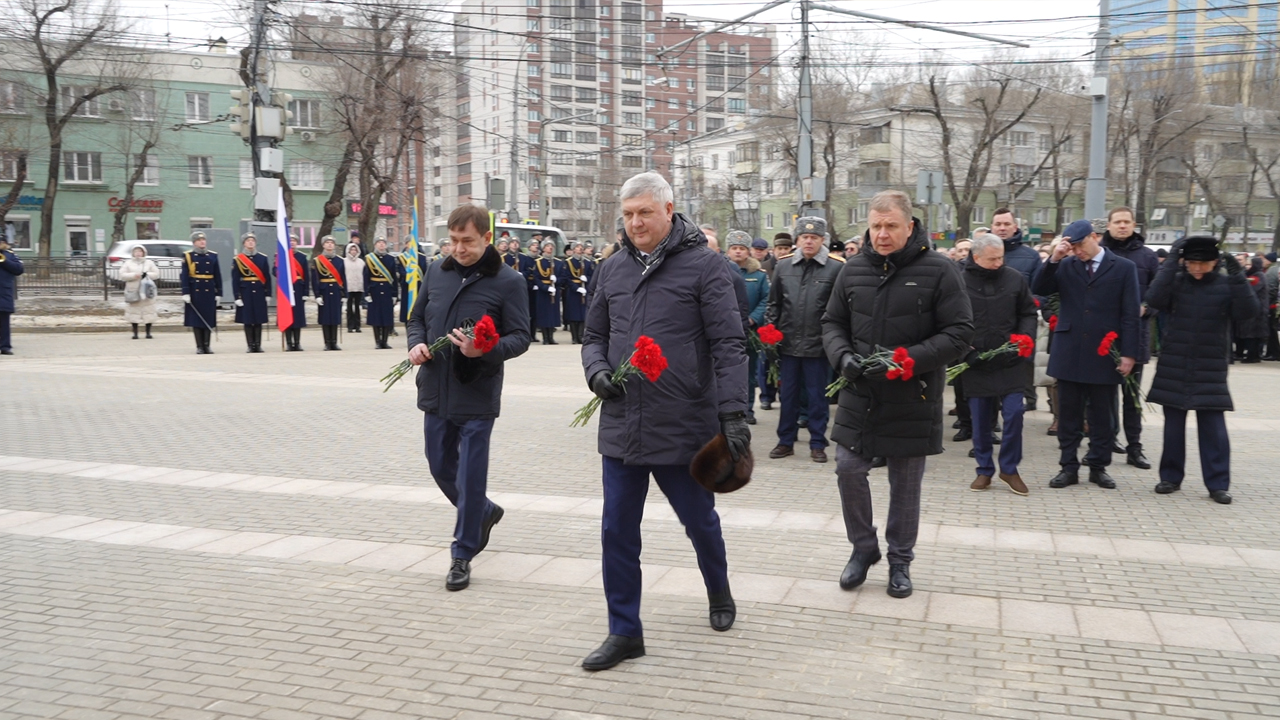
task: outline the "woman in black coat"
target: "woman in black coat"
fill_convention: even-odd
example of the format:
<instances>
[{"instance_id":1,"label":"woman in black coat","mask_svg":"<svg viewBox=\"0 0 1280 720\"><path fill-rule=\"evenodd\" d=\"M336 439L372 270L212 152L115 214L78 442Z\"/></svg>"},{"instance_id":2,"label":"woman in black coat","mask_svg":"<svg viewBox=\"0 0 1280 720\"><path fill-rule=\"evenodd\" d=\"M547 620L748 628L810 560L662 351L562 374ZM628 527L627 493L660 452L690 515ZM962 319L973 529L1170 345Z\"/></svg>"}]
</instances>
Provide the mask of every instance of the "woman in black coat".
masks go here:
<instances>
[{"instance_id":1,"label":"woman in black coat","mask_svg":"<svg viewBox=\"0 0 1280 720\"><path fill-rule=\"evenodd\" d=\"M1037 309L1025 278L1019 271L1003 265L1004 243L995 235L981 235L973 241L970 256L964 261L963 278L973 312L974 332L970 350L964 360L970 367L957 378L968 401L975 430L973 437L976 477L969 489L976 491L987 490L997 469L992 454L992 437L986 429L991 427L997 411L1003 414L1003 434L999 456L999 477L1015 494L1026 495L1029 491L1019 475L1018 466L1022 458L1023 391L1033 380L1034 369L1032 360L1013 353L1003 353L982 362L979 354L1003 346L1014 333L1035 338Z\"/></svg>"},{"instance_id":2,"label":"woman in black coat","mask_svg":"<svg viewBox=\"0 0 1280 720\"><path fill-rule=\"evenodd\" d=\"M1164 444L1156 493L1167 494L1178 490L1185 475L1185 425L1187 411L1197 412L1200 459L1206 486L1215 502L1229 504L1230 452L1224 413L1234 409L1227 382L1231 329L1224 316L1245 323L1259 313L1259 304L1237 260L1229 254L1219 254L1215 238L1195 235L1175 243L1148 291L1147 304L1165 317L1161 356L1148 400L1164 406ZM1228 270L1225 276L1218 271L1219 266Z\"/></svg>"},{"instance_id":3,"label":"woman in black coat","mask_svg":"<svg viewBox=\"0 0 1280 720\"><path fill-rule=\"evenodd\" d=\"M1235 327L1235 333L1239 346L1238 359L1244 363L1261 363L1264 342L1269 330L1267 311L1269 305L1266 294L1266 280L1262 265L1262 258L1255 257L1250 260L1250 265L1246 274L1246 279L1259 305L1258 311L1246 319L1237 321Z\"/></svg>"}]
</instances>

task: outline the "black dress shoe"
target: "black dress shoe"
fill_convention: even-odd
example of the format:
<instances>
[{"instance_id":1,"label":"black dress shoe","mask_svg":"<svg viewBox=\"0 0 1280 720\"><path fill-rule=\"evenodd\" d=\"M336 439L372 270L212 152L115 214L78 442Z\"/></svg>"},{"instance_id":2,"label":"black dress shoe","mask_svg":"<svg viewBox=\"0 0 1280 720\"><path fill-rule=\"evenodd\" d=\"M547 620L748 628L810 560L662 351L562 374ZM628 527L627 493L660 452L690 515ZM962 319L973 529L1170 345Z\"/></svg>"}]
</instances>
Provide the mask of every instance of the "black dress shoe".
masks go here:
<instances>
[{"instance_id":1,"label":"black dress shoe","mask_svg":"<svg viewBox=\"0 0 1280 720\"><path fill-rule=\"evenodd\" d=\"M952 439L955 442L961 442L971 440L973 436L971 428L962 428L954 435Z\"/></svg>"},{"instance_id":2,"label":"black dress shoe","mask_svg":"<svg viewBox=\"0 0 1280 720\"><path fill-rule=\"evenodd\" d=\"M614 667L625 660L643 657L645 653L643 638L610 634L601 646L587 656L581 664L584 669L590 671L596 671L608 669Z\"/></svg>"},{"instance_id":3,"label":"black dress shoe","mask_svg":"<svg viewBox=\"0 0 1280 720\"><path fill-rule=\"evenodd\" d=\"M909 565L904 563L902 564L891 564L890 568L889 583L887 589L887 594L896 598L905 598L910 596L913 592L913 588L909 573Z\"/></svg>"},{"instance_id":4,"label":"black dress shoe","mask_svg":"<svg viewBox=\"0 0 1280 720\"><path fill-rule=\"evenodd\" d=\"M1104 489L1115 489L1116 485L1115 481L1107 472L1104 468L1090 468L1089 477L1089 482L1095 484Z\"/></svg>"},{"instance_id":5,"label":"black dress shoe","mask_svg":"<svg viewBox=\"0 0 1280 720\"><path fill-rule=\"evenodd\" d=\"M493 509L482 525L482 535L477 553L484 550L489 542L491 530L501 520L504 515L504 511L502 507L494 504Z\"/></svg>"},{"instance_id":6,"label":"black dress shoe","mask_svg":"<svg viewBox=\"0 0 1280 720\"><path fill-rule=\"evenodd\" d=\"M761 400L760 406L762 410L771 410L773 406L772 403L773 402Z\"/></svg>"},{"instance_id":7,"label":"black dress shoe","mask_svg":"<svg viewBox=\"0 0 1280 720\"><path fill-rule=\"evenodd\" d=\"M1132 445L1128 448L1127 457L1127 464L1134 466L1140 469L1151 469L1152 465L1143 453L1141 447L1136 445Z\"/></svg>"},{"instance_id":8,"label":"black dress shoe","mask_svg":"<svg viewBox=\"0 0 1280 720\"><path fill-rule=\"evenodd\" d=\"M1048 483L1050 488L1058 489L1077 484L1079 481L1077 472L1070 472L1063 470Z\"/></svg>"},{"instance_id":9,"label":"black dress shoe","mask_svg":"<svg viewBox=\"0 0 1280 720\"><path fill-rule=\"evenodd\" d=\"M1180 490L1180 485L1165 481L1161 481L1154 487L1154 492L1158 494L1169 494Z\"/></svg>"},{"instance_id":10,"label":"black dress shoe","mask_svg":"<svg viewBox=\"0 0 1280 720\"><path fill-rule=\"evenodd\" d=\"M736 605L729 590L722 593L709 594L709 619L712 629L719 632L728 631L732 626L736 618Z\"/></svg>"},{"instance_id":11,"label":"black dress shoe","mask_svg":"<svg viewBox=\"0 0 1280 720\"><path fill-rule=\"evenodd\" d=\"M951 425L952 429L960 429L962 425L960 420L956 420Z\"/></svg>"},{"instance_id":12,"label":"black dress shoe","mask_svg":"<svg viewBox=\"0 0 1280 720\"><path fill-rule=\"evenodd\" d=\"M1001 435L992 435L990 441L993 446L997 446L1001 444Z\"/></svg>"},{"instance_id":13,"label":"black dress shoe","mask_svg":"<svg viewBox=\"0 0 1280 720\"><path fill-rule=\"evenodd\" d=\"M872 457L872 462L871 466L873 469L878 468L882 468L887 466L887 459L882 456Z\"/></svg>"},{"instance_id":14,"label":"black dress shoe","mask_svg":"<svg viewBox=\"0 0 1280 720\"><path fill-rule=\"evenodd\" d=\"M797 422L797 428L808 428L809 424L808 418L800 418Z\"/></svg>"},{"instance_id":15,"label":"black dress shoe","mask_svg":"<svg viewBox=\"0 0 1280 720\"><path fill-rule=\"evenodd\" d=\"M850 590L859 586L864 583L870 567L883 559L878 549L872 552L861 553L855 550L840 576L839 582L841 589Z\"/></svg>"},{"instance_id":16,"label":"black dress shoe","mask_svg":"<svg viewBox=\"0 0 1280 720\"><path fill-rule=\"evenodd\" d=\"M458 591L464 589L469 586L470 578L470 561L460 558L454 558L450 569L446 577L446 589L450 591Z\"/></svg>"},{"instance_id":17,"label":"black dress shoe","mask_svg":"<svg viewBox=\"0 0 1280 720\"><path fill-rule=\"evenodd\" d=\"M748 425L756 425L757 421L754 415L752 413L751 415L747 415L745 420Z\"/></svg>"},{"instance_id":18,"label":"black dress shoe","mask_svg":"<svg viewBox=\"0 0 1280 720\"><path fill-rule=\"evenodd\" d=\"M1232 504L1232 496L1225 490L1212 490L1210 493L1210 497L1216 502L1220 504Z\"/></svg>"}]
</instances>

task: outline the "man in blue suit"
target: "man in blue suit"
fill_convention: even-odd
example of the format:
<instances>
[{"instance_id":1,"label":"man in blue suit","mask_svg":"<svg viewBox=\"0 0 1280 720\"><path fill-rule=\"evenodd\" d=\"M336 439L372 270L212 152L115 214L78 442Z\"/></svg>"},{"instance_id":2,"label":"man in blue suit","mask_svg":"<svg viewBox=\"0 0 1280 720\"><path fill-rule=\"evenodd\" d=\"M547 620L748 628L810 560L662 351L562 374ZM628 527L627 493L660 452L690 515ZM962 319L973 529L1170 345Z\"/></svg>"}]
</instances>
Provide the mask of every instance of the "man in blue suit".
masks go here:
<instances>
[{"instance_id":1,"label":"man in blue suit","mask_svg":"<svg viewBox=\"0 0 1280 720\"><path fill-rule=\"evenodd\" d=\"M1069 224L1048 260L1033 281L1032 292L1039 296L1060 295L1059 311L1047 373L1058 380L1060 473L1049 482L1052 489L1077 484L1080 464L1076 454L1082 439L1086 407L1088 412L1089 448L1083 463L1089 467L1089 481L1105 489L1115 489L1115 483L1106 470L1111 461L1115 430L1111 409L1120 383L1132 372L1140 346L1139 325L1140 305L1136 265L1101 247L1099 229L1084 219ZM1115 345L1121 357L1118 365L1109 352L1098 353L1105 336L1112 331L1118 334Z\"/></svg>"}]
</instances>

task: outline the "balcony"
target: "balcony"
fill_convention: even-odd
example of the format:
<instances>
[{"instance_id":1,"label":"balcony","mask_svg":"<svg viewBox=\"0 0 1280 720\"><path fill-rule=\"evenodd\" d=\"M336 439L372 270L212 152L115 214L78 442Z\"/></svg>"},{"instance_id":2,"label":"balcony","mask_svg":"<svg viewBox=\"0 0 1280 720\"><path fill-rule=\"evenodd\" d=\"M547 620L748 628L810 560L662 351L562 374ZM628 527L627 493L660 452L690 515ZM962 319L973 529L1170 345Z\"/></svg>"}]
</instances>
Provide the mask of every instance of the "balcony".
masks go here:
<instances>
[{"instance_id":1,"label":"balcony","mask_svg":"<svg viewBox=\"0 0 1280 720\"><path fill-rule=\"evenodd\" d=\"M894 158L893 146L889 143L879 143L870 145L861 145L858 150L858 157L860 162L867 162L888 161Z\"/></svg>"},{"instance_id":2,"label":"balcony","mask_svg":"<svg viewBox=\"0 0 1280 720\"><path fill-rule=\"evenodd\" d=\"M743 160L735 163L733 168L734 174L738 176L755 175L760 172L760 162L757 160Z\"/></svg>"}]
</instances>

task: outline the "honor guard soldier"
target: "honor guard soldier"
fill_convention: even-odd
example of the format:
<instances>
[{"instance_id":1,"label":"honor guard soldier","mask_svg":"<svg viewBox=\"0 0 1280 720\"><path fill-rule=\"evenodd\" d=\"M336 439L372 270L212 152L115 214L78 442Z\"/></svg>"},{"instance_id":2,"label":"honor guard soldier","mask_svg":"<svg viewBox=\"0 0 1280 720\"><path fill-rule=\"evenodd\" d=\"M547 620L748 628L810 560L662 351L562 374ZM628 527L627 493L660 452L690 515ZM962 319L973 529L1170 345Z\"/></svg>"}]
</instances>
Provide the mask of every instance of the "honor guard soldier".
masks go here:
<instances>
[{"instance_id":1,"label":"honor guard soldier","mask_svg":"<svg viewBox=\"0 0 1280 720\"><path fill-rule=\"evenodd\" d=\"M584 255L582 243L574 241L572 245L572 254L563 262L567 270L566 287L563 301L564 309L564 322L570 330L572 344L581 344L583 324L586 318L587 281L589 280L589 262Z\"/></svg>"},{"instance_id":2,"label":"honor guard soldier","mask_svg":"<svg viewBox=\"0 0 1280 720\"><path fill-rule=\"evenodd\" d=\"M366 321L373 329L376 349L391 349L388 340L394 327L395 317L394 313L398 287L400 280L398 271L400 267L395 258L386 252L386 240L380 237L375 240L374 252L366 255L363 280L367 299L367 308Z\"/></svg>"},{"instance_id":3,"label":"honor guard soldier","mask_svg":"<svg viewBox=\"0 0 1280 720\"><path fill-rule=\"evenodd\" d=\"M222 277L217 254L207 250L207 240L204 232L196 231L191 234L193 249L184 253L180 274L180 282L184 307L184 326L193 328L198 354L212 354L210 340L217 321L216 314L218 299L222 294Z\"/></svg>"},{"instance_id":4,"label":"honor guard soldier","mask_svg":"<svg viewBox=\"0 0 1280 720\"><path fill-rule=\"evenodd\" d=\"M310 280L310 262L306 255L297 249L299 237L295 234L290 236L290 268L286 271L291 274L294 295L293 314L293 324L284 330L284 337L286 345L286 351L302 351L300 344L300 337L301 329L306 326L305 313L305 302L303 298L309 294ZM278 275L280 269L276 266L272 272Z\"/></svg>"},{"instance_id":5,"label":"honor guard soldier","mask_svg":"<svg viewBox=\"0 0 1280 720\"><path fill-rule=\"evenodd\" d=\"M555 345L554 333L561 323L560 299L567 284L568 269L564 262L554 257L555 245L554 241L545 241L541 247L543 254L534 261L533 276L530 286L535 295L535 316L534 323L541 332L543 345Z\"/></svg>"},{"instance_id":6,"label":"honor guard soldier","mask_svg":"<svg viewBox=\"0 0 1280 720\"><path fill-rule=\"evenodd\" d=\"M242 252L236 255L234 259L231 281L236 309L235 321L243 325L249 353L262 353L261 341L263 325L269 320L267 303L269 267L268 257L256 251L256 235L247 232L242 239Z\"/></svg>"},{"instance_id":7,"label":"honor guard soldier","mask_svg":"<svg viewBox=\"0 0 1280 720\"><path fill-rule=\"evenodd\" d=\"M318 323L322 328L326 351L342 349L338 346L339 328L343 320L343 301L346 297L344 277L343 260L336 255L336 244L332 236L325 236L322 240L322 254L314 258L312 266L312 287L318 307Z\"/></svg>"}]
</instances>

